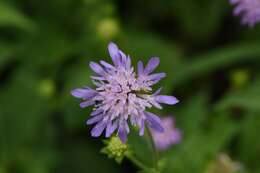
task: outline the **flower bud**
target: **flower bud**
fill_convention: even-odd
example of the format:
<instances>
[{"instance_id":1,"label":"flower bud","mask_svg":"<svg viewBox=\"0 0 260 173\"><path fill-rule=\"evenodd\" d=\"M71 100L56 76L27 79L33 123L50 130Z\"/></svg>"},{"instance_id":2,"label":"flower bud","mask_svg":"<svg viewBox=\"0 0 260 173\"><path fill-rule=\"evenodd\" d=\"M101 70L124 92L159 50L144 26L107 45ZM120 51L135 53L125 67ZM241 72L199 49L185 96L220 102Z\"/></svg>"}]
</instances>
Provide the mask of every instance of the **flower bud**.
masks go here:
<instances>
[{"instance_id":1,"label":"flower bud","mask_svg":"<svg viewBox=\"0 0 260 173\"><path fill-rule=\"evenodd\" d=\"M99 37L105 40L111 40L111 39L115 38L115 36L119 33L120 27L119 29L119 24L117 20L113 18L106 18L102 20L97 24L97 30Z\"/></svg>"},{"instance_id":2,"label":"flower bud","mask_svg":"<svg viewBox=\"0 0 260 173\"><path fill-rule=\"evenodd\" d=\"M55 92L55 84L53 80L49 79L45 79L40 82L38 90L40 94L44 97L49 98L53 96Z\"/></svg>"},{"instance_id":3,"label":"flower bud","mask_svg":"<svg viewBox=\"0 0 260 173\"><path fill-rule=\"evenodd\" d=\"M117 137L111 137L111 138L105 141L106 147L104 147L101 151L102 153L107 154L109 158L114 158L118 163L122 163L121 162L123 159L126 153L129 152L129 148L128 148L127 144L122 143L121 140Z\"/></svg>"},{"instance_id":4,"label":"flower bud","mask_svg":"<svg viewBox=\"0 0 260 173\"><path fill-rule=\"evenodd\" d=\"M244 87L249 80L250 76L249 72L247 71L249 70L243 69L239 69L234 71L231 73L231 83L234 88L240 88Z\"/></svg>"},{"instance_id":5,"label":"flower bud","mask_svg":"<svg viewBox=\"0 0 260 173\"><path fill-rule=\"evenodd\" d=\"M239 163L232 161L230 157L228 155L224 154L220 154L217 158L217 159L211 162L210 163L207 170L206 169L206 173L235 173L241 169L241 165Z\"/></svg>"}]
</instances>

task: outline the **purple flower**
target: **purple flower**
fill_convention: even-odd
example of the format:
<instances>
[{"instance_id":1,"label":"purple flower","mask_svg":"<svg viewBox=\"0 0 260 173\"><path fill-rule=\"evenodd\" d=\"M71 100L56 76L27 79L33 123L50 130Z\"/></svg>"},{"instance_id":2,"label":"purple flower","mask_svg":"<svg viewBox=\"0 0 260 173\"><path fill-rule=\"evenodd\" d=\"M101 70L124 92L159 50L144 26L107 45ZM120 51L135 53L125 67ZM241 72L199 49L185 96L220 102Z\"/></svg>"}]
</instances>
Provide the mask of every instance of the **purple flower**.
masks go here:
<instances>
[{"instance_id":1,"label":"purple flower","mask_svg":"<svg viewBox=\"0 0 260 173\"><path fill-rule=\"evenodd\" d=\"M162 127L164 128L164 132L160 133L151 129L151 133L156 147L158 150L165 150L169 148L170 146L178 143L181 141L182 137L180 130L175 127L175 122L173 117L170 116L162 118Z\"/></svg>"},{"instance_id":2,"label":"purple flower","mask_svg":"<svg viewBox=\"0 0 260 173\"><path fill-rule=\"evenodd\" d=\"M116 131L122 142L126 142L127 136L130 130L129 129L128 122L135 126L139 126L139 135L144 135L145 123L151 128L162 133L163 129L160 118L156 115L150 112L146 111L146 108L150 108L153 106L161 110L161 103L172 105L176 104L179 101L173 96L160 95L161 88L151 95L152 89L151 87L165 77L165 73L160 73L150 74L159 64L159 58L155 57L151 58L145 67L141 61L138 62L138 74L135 73L131 63L131 58L118 49L117 45L111 42L108 46L108 50L112 60L113 65L101 60L99 64L94 62L90 62L90 68L97 74L91 77L96 88L94 89L87 87L72 90L71 94L75 97L83 100L79 107L84 108L90 106L94 106L91 116L86 123L87 125L95 124L94 128L91 130L91 134L94 138L100 136L105 129L105 136L109 137Z\"/></svg>"},{"instance_id":3,"label":"purple flower","mask_svg":"<svg viewBox=\"0 0 260 173\"><path fill-rule=\"evenodd\" d=\"M250 26L251 27L252 27L257 23L260 21L260 0L229 0L231 4L235 4L236 6L234 10L234 15L237 15L235 16L242 14L242 24L245 24Z\"/></svg>"}]
</instances>

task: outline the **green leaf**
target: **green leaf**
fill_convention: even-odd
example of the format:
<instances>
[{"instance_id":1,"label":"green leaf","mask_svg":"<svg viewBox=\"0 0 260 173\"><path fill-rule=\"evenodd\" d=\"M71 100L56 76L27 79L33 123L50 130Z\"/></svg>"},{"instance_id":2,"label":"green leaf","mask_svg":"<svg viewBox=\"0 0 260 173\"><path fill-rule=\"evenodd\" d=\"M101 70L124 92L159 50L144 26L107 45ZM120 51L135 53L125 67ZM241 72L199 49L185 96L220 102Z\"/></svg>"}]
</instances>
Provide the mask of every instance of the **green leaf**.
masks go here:
<instances>
[{"instance_id":1,"label":"green leaf","mask_svg":"<svg viewBox=\"0 0 260 173\"><path fill-rule=\"evenodd\" d=\"M30 19L15 8L11 5L5 2L1 1L0 4L0 27L4 27L2 26L9 27L7 26L16 27L22 29L26 31L31 31L35 29L35 24Z\"/></svg>"},{"instance_id":2,"label":"green leaf","mask_svg":"<svg viewBox=\"0 0 260 173\"><path fill-rule=\"evenodd\" d=\"M260 92L259 88L260 84L259 76L253 83L243 90L240 90L232 92L228 92L228 93L222 100L217 103L215 107L217 111L220 111L227 110L230 108L238 108L252 112L260 112Z\"/></svg>"},{"instance_id":3,"label":"green leaf","mask_svg":"<svg viewBox=\"0 0 260 173\"><path fill-rule=\"evenodd\" d=\"M64 114L64 119L67 126L71 127L70 129L81 127L85 126L85 121L90 114L90 108L85 109L81 109L79 106L80 100L74 98L71 94L71 90L77 88L81 88L85 86L93 87L91 86L93 86L92 82L90 78L91 74L94 74L88 66L88 60L84 60L79 62L75 64L71 64L70 66L64 74L66 78L65 79L64 90L63 88L62 95L60 101L63 108ZM71 105L72 106L67 106L67 105Z\"/></svg>"},{"instance_id":4,"label":"green leaf","mask_svg":"<svg viewBox=\"0 0 260 173\"><path fill-rule=\"evenodd\" d=\"M5 159L9 159L16 155L16 152L24 147L28 143L35 141L41 137L37 135L41 126L46 119L44 119L48 111L48 107L46 102L40 95L36 89L38 84L38 80L35 74L35 72L29 71L25 68L21 67L16 70L9 86L1 90L0 95L0 113L1 119L0 123L1 131L4 133L3 138L0 143L3 147L5 155ZM1 146L0 150L2 150Z\"/></svg>"},{"instance_id":5,"label":"green leaf","mask_svg":"<svg viewBox=\"0 0 260 173\"><path fill-rule=\"evenodd\" d=\"M15 54L13 53L16 52L16 47L15 47L4 42L0 42L0 69L8 62L9 62L15 58L11 55Z\"/></svg>"},{"instance_id":6,"label":"green leaf","mask_svg":"<svg viewBox=\"0 0 260 173\"><path fill-rule=\"evenodd\" d=\"M184 133L182 144L174 150L173 148L167 155L167 163L163 172L167 173L168 172L173 172L177 173L188 172L199 173L203 171L207 165L210 160L214 159L216 155L220 152L226 147L227 147L229 143L231 138L236 134L237 130L237 126L234 124L232 122L226 114L213 118L213 127L204 132L194 131L194 133L187 138Z\"/></svg>"},{"instance_id":7,"label":"green leaf","mask_svg":"<svg viewBox=\"0 0 260 173\"><path fill-rule=\"evenodd\" d=\"M213 0L209 1L199 0L195 1L191 0L174 0L176 1L172 1L173 15L177 17L178 22L181 27L181 29L194 39L190 40L193 41L199 42L204 41L213 36L213 35L217 30L220 24L225 10L226 10L227 4L224 0Z\"/></svg>"},{"instance_id":8,"label":"green leaf","mask_svg":"<svg viewBox=\"0 0 260 173\"><path fill-rule=\"evenodd\" d=\"M255 170L256 170L260 171L259 169L260 151L260 140L259 136L260 124L260 118L259 113L248 113L244 119L242 125L241 132L239 140L239 144L237 152L238 152L238 155L241 160L248 168L251 172L255 172Z\"/></svg>"},{"instance_id":9,"label":"green leaf","mask_svg":"<svg viewBox=\"0 0 260 173\"><path fill-rule=\"evenodd\" d=\"M182 105L178 107L177 105L176 110L175 112L174 110L174 115L176 115L177 123L176 121L177 126L179 126L183 132L185 136L190 137L188 136L193 135L194 131L199 131L204 124L206 120L209 113L208 107L209 107L208 101L209 97L207 93L207 91L202 91L198 93L197 93L193 96L192 96L188 99L182 101Z\"/></svg>"},{"instance_id":10,"label":"green leaf","mask_svg":"<svg viewBox=\"0 0 260 173\"><path fill-rule=\"evenodd\" d=\"M196 59L192 62L187 62L183 63L183 67L182 65L175 74L171 84L169 85L176 87L186 82L188 82L195 78L203 77L203 76L207 75L216 70L227 66L233 64L251 61L259 61L260 59L260 55L259 42L250 42L246 43L242 43L235 45L227 46L212 51L204 54L198 55L197 56L192 58L192 59Z\"/></svg>"}]
</instances>

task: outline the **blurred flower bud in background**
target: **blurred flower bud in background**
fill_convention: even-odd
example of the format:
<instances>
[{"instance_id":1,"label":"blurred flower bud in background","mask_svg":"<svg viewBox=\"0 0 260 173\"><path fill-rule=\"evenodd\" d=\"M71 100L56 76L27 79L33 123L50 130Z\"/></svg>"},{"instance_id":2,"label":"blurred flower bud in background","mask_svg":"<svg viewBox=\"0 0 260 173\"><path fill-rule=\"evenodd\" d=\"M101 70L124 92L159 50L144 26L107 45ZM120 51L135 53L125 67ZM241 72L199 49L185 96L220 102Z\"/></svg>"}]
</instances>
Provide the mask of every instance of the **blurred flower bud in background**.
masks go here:
<instances>
[{"instance_id":1,"label":"blurred flower bud in background","mask_svg":"<svg viewBox=\"0 0 260 173\"><path fill-rule=\"evenodd\" d=\"M54 81L50 79L45 79L41 81L40 81L38 90L40 94L41 95L46 98L49 98L53 96L55 92L56 89Z\"/></svg>"},{"instance_id":2,"label":"blurred flower bud in background","mask_svg":"<svg viewBox=\"0 0 260 173\"><path fill-rule=\"evenodd\" d=\"M97 23L97 33L100 38L106 40L111 40L117 36L120 31L119 22L115 19L111 17L107 18L105 18L101 20Z\"/></svg>"},{"instance_id":3,"label":"blurred flower bud in background","mask_svg":"<svg viewBox=\"0 0 260 173\"><path fill-rule=\"evenodd\" d=\"M248 82L250 78L250 74L248 70L246 69L238 69L233 71L232 71L230 75L230 77L232 88L239 89L239 88L243 88Z\"/></svg>"},{"instance_id":4,"label":"blurred flower bud in background","mask_svg":"<svg viewBox=\"0 0 260 173\"><path fill-rule=\"evenodd\" d=\"M219 154L216 160L210 162L207 169L205 173L236 173L241 170L241 166L240 163L232 161L230 157L226 154Z\"/></svg>"}]
</instances>

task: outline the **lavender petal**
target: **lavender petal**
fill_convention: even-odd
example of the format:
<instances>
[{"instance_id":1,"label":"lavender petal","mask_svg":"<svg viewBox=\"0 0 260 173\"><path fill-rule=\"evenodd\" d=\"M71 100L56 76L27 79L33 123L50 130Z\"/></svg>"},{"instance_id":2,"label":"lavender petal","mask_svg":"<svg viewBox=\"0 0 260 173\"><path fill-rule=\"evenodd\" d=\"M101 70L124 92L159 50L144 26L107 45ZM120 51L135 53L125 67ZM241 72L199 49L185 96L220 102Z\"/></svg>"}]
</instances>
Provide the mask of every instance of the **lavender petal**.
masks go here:
<instances>
[{"instance_id":1,"label":"lavender petal","mask_svg":"<svg viewBox=\"0 0 260 173\"><path fill-rule=\"evenodd\" d=\"M102 113L101 115L95 116L91 118L86 121L86 124L89 125L96 123L103 119L104 115Z\"/></svg>"},{"instance_id":2,"label":"lavender petal","mask_svg":"<svg viewBox=\"0 0 260 173\"><path fill-rule=\"evenodd\" d=\"M126 63L127 59L126 55L120 50L119 49L119 53L121 58L121 62L120 62L123 67L126 67Z\"/></svg>"},{"instance_id":3,"label":"lavender petal","mask_svg":"<svg viewBox=\"0 0 260 173\"><path fill-rule=\"evenodd\" d=\"M106 62L101 60L100 63L101 64L105 67L105 68L110 70L111 69L115 70L115 67L110 64Z\"/></svg>"},{"instance_id":4,"label":"lavender petal","mask_svg":"<svg viewBox=\"0 0 260 173\"><path fill-rule=\"evenodd\" d=\"M93 116L97 115L104 112L103 109L99 108L94 110L93 110L90 115Z\"/></svg>"},{"instance_id":5,"label":"lavender petal","mask_svg":"<svg viewBox=\"0 0 260 173\"><path fill-rule=\"evenodd\" d=\"M72 95L77 98L83 98L88 99L94 97L96 95L96 91L92 89L88 88L77 88L79 89L75 89L71 91L71 95Z\"/></svg>"},{"instance_id":6,"label":"lavender petal","mask_svg":"<svg viewBox=\"0 0 260 173\"><path fill-rule=\"evenodd\" d=\"M147 78L147 80L156 81L158 81L165 77L167 75L164 73L157 73L155 74L149 75Z\"/></svg>"},{"instance_id":7,"label":"lavender petal","mask_svg":"<svg viewBox=\"0 0 260 173\"><path fill-rule=\"evenodd\" d=\"M160 132L164 132L164 129L161 124L162 124L160 118L156 115L152 113L148 112L144 112L146 116L147 120L149 126L156 131Z\"/></svg>"},{"instance_id":8,"label":"lavender petal","mask_svg":"<svg viewBox=\"0 0 260 173\"><path fill-rule=\"evenodd\" d=\"M90 64L89 65L92 70L96 73L102 76L102 74L103 76L105 72L103 68L98 64L94 62L90 62Z\"/></svg>"},{"instance_id":9,"label":"lavender petal","mask_svg":"<svg viewBox=\"0 0 260 173\"><path fill-rule=\"evenodd\" d=\"M99 137L102 133L106 126L106 122L102 121L98 123L91 131L91 135L94 137Z\"/></svg>"},{"instance_id":10,"label":"lavender petal","mask_svg":"<svg viewBox=\"0 0 260 173\"><path fill-rule=\"evenodd\" d=\"M158 57L154 57L150 59L147 65L144 70L144 74L148 75L149 74L159 65L160 61Z\"/></svg>"},{"instance_id":11,"label":"lavender petal","mask_svg":"<svg viewBox=\"0 0 260 173\"><path fill-rule=\"evenodd\" d=\"M142 120L141 123L139 131L139 136L143 136L144 135L144 131L145 127L144 120Z\"/></svg>"},{"instance_id":12,"label":"lavender petal","mask_svg":"<svg viewBox=\"0 0 260 173\"><path fill-rule=\"evenodd\" d=\"M117 66L120 62L120 57L119 50L116 44L111 42L110 44L109 42L108 49L109 53L112 60L115 66Z\"/></svg>"},{"instance_id":13,"label":"lavender petal","mask_svg":"<svg viewBox=\"0 0 260 173\"><path fill-rule=\"evenodd\" d=\"M182 139L182 134L180 130L179 129L175 129L173 133L172 134L172 140L173 144L175 144L180 143L180 142Z\"/></svg>"},{"instance_id":14,"label":"lavender petal","mask_svg":"<svg viewBox=\"0 0 260 173\"><path fill-rule=\"evenodd\" d=\"M113 124L113 122L109 122L106 128L106 132L105 136L108 137L110 137L112 134L116 129L118 125L116 125L118 124L114 122Z\"/></svg>"},{"instance_id":15,"label":"lavender petal","mask_svg":"<svg viewBox=\"0 0 260 173\"><path fill-rule=\"evenodd\" d=\"M139 76L143 74L144 70L143 62L141 61L139 61L138 64L138 74Z\"/></svg>"},{"instance_id":16,"label":"lavender petal","mask_svg":"<svg viewBox=\"0 0 260 173\"><path fill-rule=\"evenodd\" d=\"M155 99L157 102L166 104L171 105L177 104L179 101L176 97L163 95L159 95L155 97Z\"/></svg>"},{"instance_id":17,"label":"lavender petal","mask_svg":"<svg viewBox=\"0 0 260 173\"><path fill-rule=\"evenodd\" d=\"M89 100L87 101L83 101L85 102L80 103L80 107L83 108L90 106L95 104L95 101Z\"/></svg>"},{"instance_id":18,"label":"lavender petal","mask_svg":"<svg viewBox=\"0 0 260 173\"><path fill-rule=\"evenodd\" d=\"M122 143L126 143L127 138L127 134L125 129L121 128L119 128L118 135L119 137L122 142Z\"/></svg>"},{"instance_id":19,"label":"lavender petal","mask_svg":"<svg viewBox=\"0 0 260 173\"><path fill-rule=\"evenodd\" d=\"M156 91L153 95L154 96L158 95L158 93L159 95L162 89L162 87L161 87L157 90Z\"/></svg>"},{"instance_id":20,"label":"lavender petal","mask_svg":"<svg viewBox=\"0 0 260 173\"><path fill-rule=\"evenodd\" d=\"M125 120L121 120L121 122L119 124L118 135L120 139L123 143L126 143L127 137L127 133L129 132L129 128L126 121Z\"/></svg>"}]
</instances>

